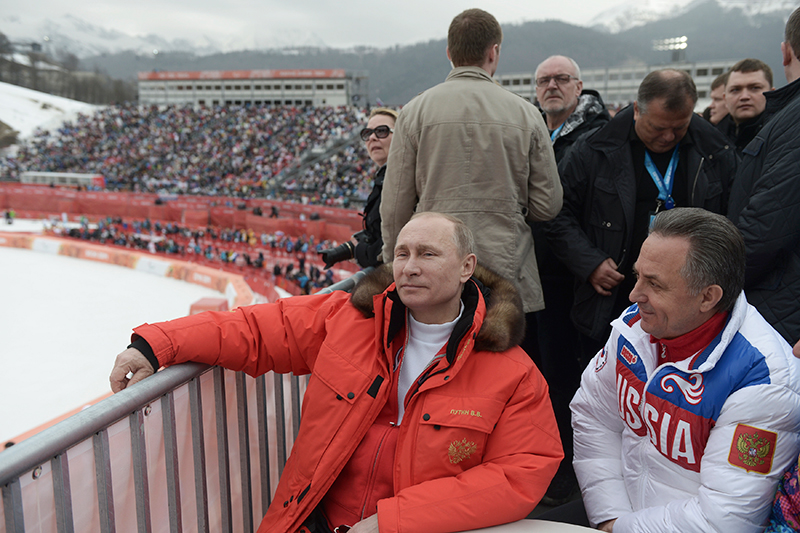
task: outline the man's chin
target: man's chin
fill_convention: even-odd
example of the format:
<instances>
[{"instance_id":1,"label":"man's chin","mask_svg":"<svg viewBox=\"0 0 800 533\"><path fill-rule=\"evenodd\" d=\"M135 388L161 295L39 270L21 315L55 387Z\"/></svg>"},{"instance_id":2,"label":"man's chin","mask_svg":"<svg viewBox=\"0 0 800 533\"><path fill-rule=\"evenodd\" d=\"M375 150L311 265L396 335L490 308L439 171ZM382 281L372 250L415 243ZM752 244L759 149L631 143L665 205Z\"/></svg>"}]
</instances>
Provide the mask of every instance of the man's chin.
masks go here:
<instances>
[{"instance_id":1,"label":"man's chin","mask_svg":"<svg viewBox=\"0 0 800 533\"><path fill-rule=\"evenodd\" d=\"M653 316L645 312L642 312L640 308L640 320L639 322L641 329L647 333L652 333L655 325L653 320L654 318Z\"/></svg>"},{"instance_id":2,"label":"man's chin","mask_svg":"<svg viewBox=\"0 0 800 533\"><path fill-rule=\"evenodd\" d=\"M544 109L545 113L556 114L563 112L565 110L565 106L562 99L553 99L549 104L546 100L541 109Z\"/></svg>"}]
</instances>

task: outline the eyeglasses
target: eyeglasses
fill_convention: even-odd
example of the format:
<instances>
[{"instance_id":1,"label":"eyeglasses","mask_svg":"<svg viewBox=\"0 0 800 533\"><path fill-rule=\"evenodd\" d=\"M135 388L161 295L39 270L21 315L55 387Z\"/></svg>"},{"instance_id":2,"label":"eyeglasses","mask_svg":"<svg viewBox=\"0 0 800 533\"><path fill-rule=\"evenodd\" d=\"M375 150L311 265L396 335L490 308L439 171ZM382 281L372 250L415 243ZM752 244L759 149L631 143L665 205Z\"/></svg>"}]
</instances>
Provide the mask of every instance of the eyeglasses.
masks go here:
<instances>
[{"instance_id":1,"label":"eyeglasses","mask_svg":"<svg viewBox=\"0 0 800 533\"><path fill-rule=\"evenodd\" d=\"M549 85L551 81L555 81L558 86L562 86L565 85L574 79L576 80L579 78L566 74L561 75L553 76L546 76L538 78L535 81L537 87L545 87Z\"/></svg>"},{"instance_id":2,"label":"eyeglasses","mask_svg":"<svg viewBox=\"0 0 800 533\"><path fill-rule=\"evenodd\" d=\"M365 128L361 130L360 135L361 139L365 142L369 140L370 136L374 133L378 139L383 139L388 137L390 133L394 133L394 130L388 126L384 125L380 125L373 129L369 128Z\"/></svg>"}]
</instances>

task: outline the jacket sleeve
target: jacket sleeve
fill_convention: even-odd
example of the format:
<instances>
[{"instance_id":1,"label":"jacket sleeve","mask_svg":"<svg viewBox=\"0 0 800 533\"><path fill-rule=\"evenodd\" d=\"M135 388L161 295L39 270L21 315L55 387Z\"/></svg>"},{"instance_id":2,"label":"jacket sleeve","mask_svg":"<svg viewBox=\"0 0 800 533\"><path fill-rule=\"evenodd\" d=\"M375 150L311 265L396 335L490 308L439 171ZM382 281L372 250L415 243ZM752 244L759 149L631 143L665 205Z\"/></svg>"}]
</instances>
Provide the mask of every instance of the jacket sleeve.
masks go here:
<instances>
[{"instance_id":1,"label":"jacket sleeve","mask_svg":"<svg viewBox=\"0 0 800 533\"><path fill-rule=\"evenodd\" d=\"M142 325L134 329L133 338L142 337L147 341L161 365L166 366L191 361L215 365L257 376L272 370L279 373L308 374L313 368L315 358L325 337L329 317L341 311L349 300L349 294L336 291L331 294L281 299L274 303L236 308L229 312L207 312L166 322Z\"/></svg>"},{"instance_id":2,"label":"jacket sleeve","mask_svg":"<svg viewBox=\"0 0 800 533\"><path fill-rule=\"evenodd\" d=\"M544 224L548 240L555 254L582 282L586 282L593 271L609 256L597 247L588 237L582 226L586 202L590 201L591 173L593 171L590 164L586 161L588 149L584 140L579 139L559 165L559 171L563 187L563 206L556 218Z\"/></svg>"},{"instance_id":3,"label":"jacket sleeve","mask_svg":"<svg viewBox=\"0 0 800 533\"><path fill-rule=\"evenodd\" d=\"M795 250L800 240L800 137L786 126L787 121L782 121L770 130L770 142L765 141L760 135L747 147L735 181L730 203L731 209L729 216L739 229L745 241L747 261L746 288L754 285L775 268L776 260L786 253Z\"/></svg>"},{"instance_id":4,"label":"jacket sleeve","mask_svg":"<svg viewBox=\"0 0 800 533\"><path fill-rule=\"evenodd\" d=\"M761 531L768 520L777 486L785 470L797 457L800 440L800 411L797 393L781 385L768 384L745 387L730 396L709 436L701 463L700 477L701 485L696 496L683 500L674 500L661 507L651 507L620 517L614 525L614 533L664 533L676 531L689 532L747 533ZM740 423L757 429L764 437L769 431L777 435L770 470L764 474L733 465L739 454L735 432ZM767 404L775 409L764 409Z\"/></svg>"},{"instance_id":5,"label":"jacket sleeve","mask_svg":"<svg viewBox=\"0 0 800 533\"><path fill-rule=\"evenodd\" d=\"M574 453L573 466L580 484L585 508L590 522L594 525L629 514L633 511L623 476L622 437L624 423L620 417L616 391L616 380L615 335L611 336L602 350L597 354L584 371L579 388L570 404L574 439Z\"/></svg>"},{"instance_id":6,"label":"jacket sleeve","mask_svg":"<svg viewBox=\"0 0 800 533\"><path fill-rule=\"evenodd\" d=\"M383 241L383 263L390 263L393 259L393 252L397 237L401 229L413 214L418 198L418 192L416 186L417 145L412 132L408 131L407 119L409 115L401 112L395 124L395 130L390 148L380 207L381 223L381 234Z\"/></svg>"},{"instance_id":7,"label":"jacket sleeve","mask_svg":"<svg viewBox=\"0 0 800 533\"><path fill-rule=\"evenodd\" d=\"M535 367L521 383L506 405L487 443L482 463L454 477L444 477L427 481L402 489L393 497L378 501L379 526L381 533L411 532L420 533L443 533L476 529L522 519L531 512L544 494L563 457L561 444L545 381Z\"/></svg>"},{"instance_id":8,"label":"jacket sleeve","mask_svg":"<svg viewBox=\"0 0 800 533\"><path fill-rule=\"evenodd\" d=\"M563 197L562 187L551 142L546 134L546 127L538 111L534 110L535 126L532 131L529 152L529 160L530 172L528 182L528 213L527 220L531 222L540 222L550 220L557 216L562 207Z\"/></svg>"}]
</instances>

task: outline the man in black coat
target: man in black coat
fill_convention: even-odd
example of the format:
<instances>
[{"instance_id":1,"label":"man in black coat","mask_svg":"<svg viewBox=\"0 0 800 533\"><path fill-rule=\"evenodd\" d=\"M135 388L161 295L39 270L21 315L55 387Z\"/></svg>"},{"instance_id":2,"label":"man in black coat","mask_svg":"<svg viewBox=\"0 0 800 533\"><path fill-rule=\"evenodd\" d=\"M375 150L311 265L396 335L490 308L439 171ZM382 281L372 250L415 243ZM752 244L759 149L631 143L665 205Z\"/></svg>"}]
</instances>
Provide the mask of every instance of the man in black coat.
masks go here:
<instances>
[{"instance_id":1,"label":"man in black coat","mask_svg":"<svg viewBox=\"0 0 800 533\"><path fill-rule=\"evenodd\" d=\"M800 337L800 59L800 8L791 14L786 26L785 41L781 44L785 74L789 84L777 90L766 93L765 126L744 149L741 164L731 193L729 217L744 235L747 257L745 292L748 300L789 343L795 343Z\"/></svg>"},{"instance_id":2,"label":"man in black coat","mask_svg":"<svg viewBox=\"0 0 800 533\"><path fill-rule=\"evenodd\" d=\"M729 113L717 124L717 128L734 143L739 154L761 129L764 123L766 101L764 93L772 89L773 74L771 68L765 63L757 59L747 58L736 63L729 72L724 91L724 100Z\"/></svg>"},{"instance_id":3,"label":"man in black coat","mask_svg":"<svg viewBox=\"0 0 800 533\"><path fill-rule=\"evenodd\" d=\"M577 480L572 469L572 430L569 403L580 384L580 376L584 366L581 356L577 333L569 317L573 293L573 275L556 257L547 241L542 223L533 223L535 250L545 303L545 309L535 313L537 345L541 370L549 384L551 397L565 452L565 457L543 500L546 504L559 505L567 502L578 490ZM537 99L550 134L557 163L561 161L571 147L579 137L607 123L611 118L597 91L583 90L579 66L573 59L565 56L551 56L538 65L534 77Z\"/></svg>"},{"instance_id":4,"label":"man in black coat","mask_svg":"<svg viewBox=\"0 0 800 533\"><path fill-rule=\"evenodd\" d=\"M674 207L701 207L720 214L726 214L731 181L736 172L736 154L724 137L709 123L693 112L697 99L696 87L690 76L682 71L668 69L649 73L640 85L635 104L623 110L603 127L577 141L559 166L564 192L564 205L559 215L547 225L548 238L555 253L578 279L571 316L580 333L586 358L593 356L610 333L610 321L629 306L628 294L636 282L631 268L648 233L650 222L655 213Z\"/></svg>"}]
</instances>

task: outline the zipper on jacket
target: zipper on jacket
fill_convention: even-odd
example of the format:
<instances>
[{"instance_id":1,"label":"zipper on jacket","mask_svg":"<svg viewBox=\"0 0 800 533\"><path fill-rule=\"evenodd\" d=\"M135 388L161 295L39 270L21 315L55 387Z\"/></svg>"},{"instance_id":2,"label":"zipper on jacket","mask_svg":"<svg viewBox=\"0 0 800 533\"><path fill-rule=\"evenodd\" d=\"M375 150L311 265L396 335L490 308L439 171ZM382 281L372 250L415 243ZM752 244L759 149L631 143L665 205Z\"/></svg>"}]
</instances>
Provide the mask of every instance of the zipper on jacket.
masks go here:
<instances>
[{"instance_id":1,"label":"zipper on jacket","mask_svg":"<svg viewBox=\"0 0 800 533\"><path fill-rule=\"evenodd\" d=\"M418 393L420 388L425 381L430 377L446 370L449 366L443 368L433 374L429 374L441 359L445 359L444 354L435 356L429 363L427 367L423 371L414 383L414 387L412 391L411 387L403 400L404 409L407 410L412 398Z\"/></svg>"},{"instance_id":2,"label":"zipper on jacket","mask_svg":"<svg viewBox=\"0 0 800 533\"><path fill-rule=\"evenodd\" d=\"M369 498L372 493L374 486L378 464L378 459L381 453L385 441L390 431L398 426L394 423L390 421L389 426L384 432L381 438L373 460L373 463L365 490L362 506L362 510L360 514L360 520L365 519L366 505L368 504Z\"/></svg>"},{"instance_id":3,"label":"zipper on jacket","mask_svg":"<svg viewBox=\"0 0 800 533\"><path fill-rule=\"evenodd\" d=\"M434 364L444 357L444 355L439 355L434 358L418 378L415 384L416 386L410 394L406 396L407 401L404 400L404 406L407 408L410 403L412 398L418 393L422 385L431 377L443 373L452 368L452 365L448 365L444 366L435 372L429 373L434 369ZM468 337L465 342L455 361L460 360L467 351L473 341L473 337Z\"/></svg>"},{"instance_id":4,"label":"zipper on jacket","mask_svg":"<svg viewBox=\"0 0 800 533\"><path fill-rule=\"evenodd\" d=\"M690 200L690 203L693 207L695 197L696 187L699 177L699 175L703 166L705 158L701 157L700 163L692 185Z\"/></svg>"}]
</instances>

